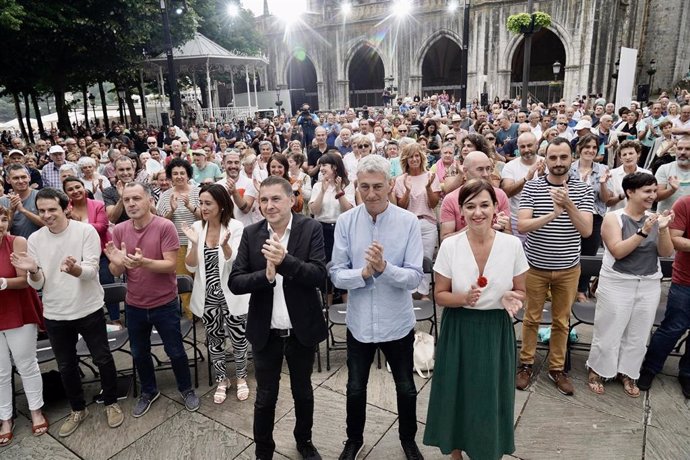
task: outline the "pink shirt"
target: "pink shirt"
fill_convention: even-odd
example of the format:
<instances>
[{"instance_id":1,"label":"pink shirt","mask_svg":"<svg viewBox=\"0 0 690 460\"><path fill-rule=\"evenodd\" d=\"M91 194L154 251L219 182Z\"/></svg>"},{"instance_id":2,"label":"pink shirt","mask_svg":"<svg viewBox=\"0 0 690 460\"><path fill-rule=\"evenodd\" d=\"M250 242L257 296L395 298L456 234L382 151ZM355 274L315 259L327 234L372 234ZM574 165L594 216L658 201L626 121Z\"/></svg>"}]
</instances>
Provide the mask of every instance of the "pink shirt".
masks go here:
<instances>
[{"instance_id":1,"label":"pink shirt","mask_svg":"<svg viewBox=\"0 0 690 460\"><path fill-rule=\"evenodd\" d=\"M460 211L460 207L458 201L459 196L462 186L446 195L442 201L440 217L441 223L455 221L455 231L458 231L462 229L467 225ZM504 212L509 218L511 215L509 200L505 192L501 188L494 187L494 189L498 203L497 212Z\"/></svg>"},{"instance_id":2,"label":"pink shirt","mask_svg":"<svg viewBox=\"0 0 690 460\"><path fill-rule=\"evenodd\" d=\"M179 250L180 244L175 225L169 220L159 216L153 216L153 220L143 229L136 229L131 219L114 226L113 235L113 244L120 249L121 242L125 242L127 254L134 253L135 248L140 248L144 257L150 259L163 260L163 253ZM139 308L153 308L165 305L173 300L177 295L177 281L175 272L169 273L156 273L144 268L126 269L127 279L127 290L126 301L128 305Z\"/></svg>"},{"instance_id":3,"label":"pink shirt","mask_svg":"<svg viewBox=\"0 0 690 460\"><path fill-rule=\"evenodd\" d=\"M397 198L403 197L406 191L405 186L405 181L407 177L411 178L411 188L409 202L407 210L419 217L423 217L434 224L438 223L433 209L429 207L428 199L426 190L426 186L429 180L428 174L433 174L434 180L431 186L432 192L440 192L441 188L436 174L426 172L416 176L409 176L404 174L396 178L394 190Z\"/></svg>"}]
</instances>

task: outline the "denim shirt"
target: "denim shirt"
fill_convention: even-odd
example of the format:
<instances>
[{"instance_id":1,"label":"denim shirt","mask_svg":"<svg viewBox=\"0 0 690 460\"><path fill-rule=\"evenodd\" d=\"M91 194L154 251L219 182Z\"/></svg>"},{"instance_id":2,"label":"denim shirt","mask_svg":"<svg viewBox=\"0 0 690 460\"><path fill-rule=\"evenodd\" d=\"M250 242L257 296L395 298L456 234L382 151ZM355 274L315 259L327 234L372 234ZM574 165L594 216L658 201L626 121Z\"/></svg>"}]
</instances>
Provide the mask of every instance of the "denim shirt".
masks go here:
<instances>
[{"instance_id":1,"label":"denim shirt","mask_svg":"<svg viewBox=\"0 0 690 460\"><path fill-rule=\"evenodd\" d=\"M604 175L608 168L601 163L593 162L593 170L585 182L591 187L594 192L594 208L595 214L603 217L606 213L607 207L601 196L600 178ZM580 180L579 167L579 160L577 160L571 165L569 177Z\"/></svg>"},{"instance_id":2,"label":"denim shirt","mask_svg":"<svg viewBox=\"0 0 690 460\"><path fill-rule=\"evenodd\" d=\"M389 203L385 211L378 215L375 222L362 204L340 215L336 223L330 275L335 287L349 290L346 320L348 329L358 342L377 343L397 340L409 334L416 322L410 291L418 286L422 278L423 250L420 225L415 215L401 208ZM385 270L366 279L362 278L362 270L366 264L365 252L374 240L382 244L386 265Z\"/></svg>"}]
</instances>

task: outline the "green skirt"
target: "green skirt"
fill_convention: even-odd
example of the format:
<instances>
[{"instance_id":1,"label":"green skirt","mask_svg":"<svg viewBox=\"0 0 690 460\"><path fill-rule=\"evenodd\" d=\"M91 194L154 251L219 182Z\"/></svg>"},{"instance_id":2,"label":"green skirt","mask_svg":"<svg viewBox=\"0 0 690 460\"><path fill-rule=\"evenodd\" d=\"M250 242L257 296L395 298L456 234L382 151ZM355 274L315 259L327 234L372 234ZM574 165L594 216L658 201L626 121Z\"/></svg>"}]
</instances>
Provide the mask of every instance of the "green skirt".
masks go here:
<instances>
[{"instance_id":1,"label":"green skirt","mask_svg":"<svg viewBox=\"0 0 690 460\"><path fill-rule=\"evenodd\" d=\"M515 352L515 335L510 317L505 310L475 310L464 308L446 308L443 312L440 334L436 351L436 358L423 444L439 447L442 453L448 455L455 449L465 451L472 460L499 459L505 454L511 454L514 450Z\"/></svg>"}]
</instances>

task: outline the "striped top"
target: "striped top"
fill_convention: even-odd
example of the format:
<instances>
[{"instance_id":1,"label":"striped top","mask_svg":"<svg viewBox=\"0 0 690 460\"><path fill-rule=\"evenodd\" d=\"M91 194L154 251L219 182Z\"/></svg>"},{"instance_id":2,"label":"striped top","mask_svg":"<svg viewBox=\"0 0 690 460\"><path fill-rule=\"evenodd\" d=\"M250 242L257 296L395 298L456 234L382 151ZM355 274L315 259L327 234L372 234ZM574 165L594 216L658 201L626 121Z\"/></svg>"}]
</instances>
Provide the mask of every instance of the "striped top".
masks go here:
<instances>
[{"instance_id":1,"label":"striped top","mask_svg":"<svg viewBox=\"0 0 690 460\"><path fill-rule=\"evenodd\" d=\"M182 229L183 224L191 225L197 220L195 216L180 200L172 217L172 221L175 225L181 245L185 246L188 244L188 240ZM171 210L170 201L172 196L175 192L174 188L170 188L160 195L157 205L157 210L158 214L164 217ZM193 209L199 206L199 200L200 188L197 186L190 185L189 194L190 205Z\"/></svg>"},{"instance_id":2,"label":"striped top","mask_svg":"<svg viewBox=\"0 0 690 460\"><path fill-rule=\"evenodd\" d=\"M571 268L579 263L581 247L581 236L573 224L568 214L564 211L560 216L537 230L528 233L525 249L529 264L536 268L546 270L559 270ZM547 181L547 175L528 182L524 186L520 201L520 209L533 209L532 217L537 218L548 214L554 210L553 202L549 192L551 187L561 187L561 185L552 184ZM593 213L594 209L593 191L590 186L572 177L568 181L568 194L578 210Z\"/></svg>"}]
</instances>

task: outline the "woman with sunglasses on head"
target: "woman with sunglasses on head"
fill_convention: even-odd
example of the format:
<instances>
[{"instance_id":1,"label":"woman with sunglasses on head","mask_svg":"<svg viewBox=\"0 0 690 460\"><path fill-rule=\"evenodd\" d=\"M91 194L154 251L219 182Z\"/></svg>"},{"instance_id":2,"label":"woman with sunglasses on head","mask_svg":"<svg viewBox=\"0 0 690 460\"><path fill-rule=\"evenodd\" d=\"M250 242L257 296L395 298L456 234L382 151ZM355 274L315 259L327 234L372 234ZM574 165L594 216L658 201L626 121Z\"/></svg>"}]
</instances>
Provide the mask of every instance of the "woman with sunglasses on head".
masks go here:
<instances>
[{"instance_id":1,"label":"woman with sunglasses on head","mask_svg":"<svg viewBox=\"0 0 690 460\"><path fill-rule=\"evenodd\" d=\"M234 205L225 188L217 183L202 186L199 198L201 213L201 220L182 227L189 244L186 251L185 264L187 269L195 274L190 306L194 315L201 318L206 330L210 358L215 374L217 387L213 397L214 403L220 404L225 401L230 383L226 369L225 338L228 330L233 350L237 388L236 396L239 401L248 400L249 390L246 380L247 376L247 360L248 342L246 338L246 322L249 303L249 295L236 295L231 293L228 286L229 275L240 244L243 228L242 223L233 218Z\"/></svg>"},{"instance_id":2,"label":"woman with sunglasses on head","mask_svg":"<svg viewBox=\"0 0 690 460\"><path fill-rule=\"evenodd\" d=\"M300 213L303 211L304 199L302 192L302 182L297 178L290 177L289 172L290 168L288 158L284 155L280 153L277 153L272 155L267 167L268 168L269 176L276 176L281 177L288 181L292 186L293 192L295 196L295 202L292 209L295 213Z\"/></svg>"},{"instance_id":3,"label":"woman with sunglasses on head","mask_svg":"<svg viewBox=\"0 0 690 460\"><path fill-rule=\"evenodd\" d=\"M318 163L320 170L320 180L313 185L309 208L315 219L320 222L323 228L325 252L327 262L331 261L334 239L335 223L341 214L355 206L355 189L353 183L349 180L343 161L337 153L326 153L319 158ZM360 137L360 142L370 142L364 137ZM347 155L354 155L354 150L353 152Z\"/></svg>"},{"instance_id":4,"label":"woman with sunglasses on head","mask_svg":"<svg viewBox=\"0 0 690 460\"><path fill-rule=\"evenodd\" d=\"M394 187L396 204L416 215L420 223L424 253L424 257L432 258L438 240L437 221L435 209L439 202L440 198L441 187L436 174L427 171L427 158L423 147L417 143L404 146L400 158L401 166L404 174L396 178ZM425 274L416 291L419 296L428 299L430 282L430 276Z\"/></svg>"},{"instance_id":5,"label":"woman with sunglasses on head","mask_svg":"<svg viewBox=\"0 0 690 460\"><path fill-rule=\"evenodd\" d=\"M387 143L387 139L384 136L384 129L381 125L374 126L374 136L375 140L374 140L372 152L377 154L381 156L385 156L385 147Z\"/></svg>"},{"instance_id":6,"label":"woman with sunglasses on head","mask_svg":"<svg viewBox=\"0 0 690 460\"><path fill-rule=\"evenodd\" d=\"M27 243L24 237L9 235L11 215L11 209L0 206L0 304L2 308L0 318L0 449L11 444L15 425L13 418L13 403L12 374L14 365L21 378L31 415L33 436L39 436L48 431L48 422L42 412L43 403L43 384L37 358L37 331L44 329L41 303L35 290L28 285L26 271L15 268L10 262L10 254L27 252Z\"/></svg>"}]
</instances>

